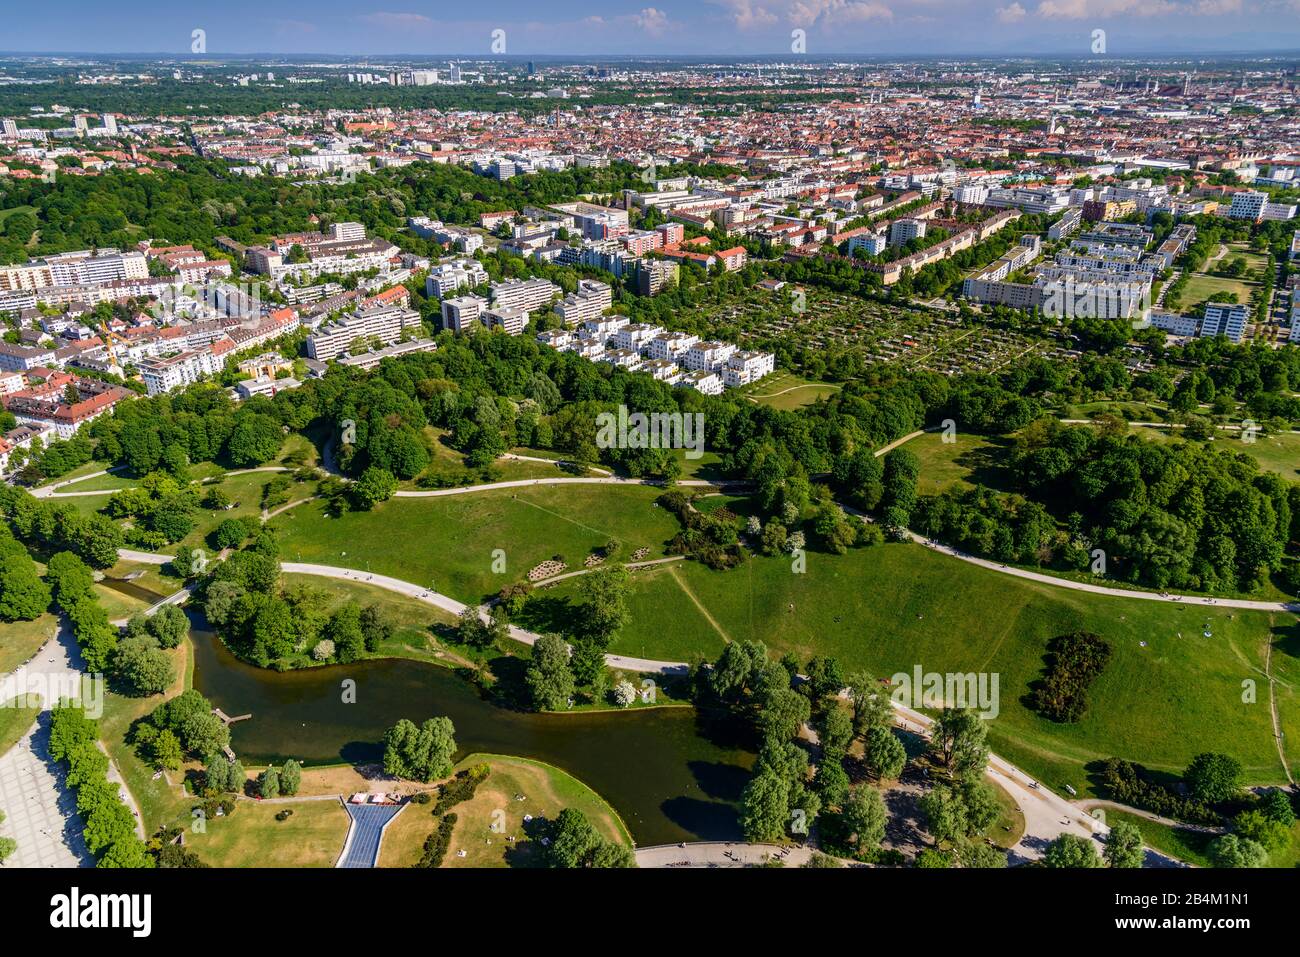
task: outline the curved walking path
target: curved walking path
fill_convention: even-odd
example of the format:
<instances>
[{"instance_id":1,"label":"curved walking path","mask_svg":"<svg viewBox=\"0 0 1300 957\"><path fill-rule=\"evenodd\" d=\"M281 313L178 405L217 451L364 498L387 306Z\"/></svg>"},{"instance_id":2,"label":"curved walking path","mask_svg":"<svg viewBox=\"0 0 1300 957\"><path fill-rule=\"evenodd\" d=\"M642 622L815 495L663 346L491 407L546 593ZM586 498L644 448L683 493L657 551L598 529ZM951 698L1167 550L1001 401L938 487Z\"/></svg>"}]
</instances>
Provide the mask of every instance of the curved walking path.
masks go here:
<instances>
[{"instance_id":1,"label":"curved walking path","mask_svg":"<svg viewBox=\"0 0 1300 957\"><path fill-rule=\"evenodd\" d=\"M1227 832L1227 828L1222 826L1211 826L1192 824L1165 817L1143 809L1104 799L1084 799L1074 802L1076 806L1089 811L1097 809L1118 811L1136 816L1160 825L1208 834L1222 834Z\"/></svg>"},{"instance_id":2,"label":"curved walking path","mask_svg":"<svg viewBox=\"0 0 1300 957\"><path fill-rule=\"evenodd\" d=\"M811 859L814 849L806 846L735 842L689 842L680 844L660 845L635 849L635 857L638 868L732 868L760 866L770 859L781 860L785 866L801 867Z\"/></svg>"}]
</instances>

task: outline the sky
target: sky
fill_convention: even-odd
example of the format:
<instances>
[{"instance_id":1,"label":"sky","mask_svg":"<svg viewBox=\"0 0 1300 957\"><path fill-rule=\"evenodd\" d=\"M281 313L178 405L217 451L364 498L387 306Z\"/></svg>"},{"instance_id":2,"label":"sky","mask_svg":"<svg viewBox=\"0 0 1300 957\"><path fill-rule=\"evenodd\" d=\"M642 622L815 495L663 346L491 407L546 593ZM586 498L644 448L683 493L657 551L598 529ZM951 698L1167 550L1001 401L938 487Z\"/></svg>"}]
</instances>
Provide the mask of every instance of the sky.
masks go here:
<instances>
[{"instance_id":1,"label":"sky","mask_svg":"<svg viewBox=\"0 0 1300 957\"><path fill-rule=\"evenodd\" d=\"M911 54L1076 54L1081 56L1300 50L1300 0L603 0L482 0L471 2L388 0L313 0L292 4L231 0L191 8L149 0L57 0L53 3L14 3L0 21L0 52L158 53L191 56L194 31L203 30L209 55L258 53L384 55L593 55L672 54L700 56L787 55L804 52L811 56L846 55L905 57Z\"/></svg>"}]
</instances>

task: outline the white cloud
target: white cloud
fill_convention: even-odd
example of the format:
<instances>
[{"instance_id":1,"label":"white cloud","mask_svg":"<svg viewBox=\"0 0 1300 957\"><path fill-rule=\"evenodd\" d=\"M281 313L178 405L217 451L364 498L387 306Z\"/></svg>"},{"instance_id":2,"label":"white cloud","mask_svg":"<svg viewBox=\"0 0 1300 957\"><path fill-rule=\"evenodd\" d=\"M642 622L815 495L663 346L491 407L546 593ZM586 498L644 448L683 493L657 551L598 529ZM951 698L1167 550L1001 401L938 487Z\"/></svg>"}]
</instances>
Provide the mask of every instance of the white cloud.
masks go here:
<instances>
[{"instance_id":1,"label":"white cloud","mask_svg":"<svg viewBox=\"0 0 1300 957\"><path fill-rule=\"evenodd\" d=\"M401 29L424 28L432 25L433 21L428 17L422 14L406 12L391 12L381 11L373 13L362 15L360 19L377 26L392 29Z\"/></svg>"},{"instance_id":2,"label":"white cloud","mask_svg":"<svg viewBox=\"0 0 1300 957\"><path fill-rule=\"evenodd\" d=\"M667 14L663 11L653 7L646 7L633 17L633 21L637 27L652 36L657 37L662 36L669 25Z\"/></svg>"},{"instance_id":3,"label":"white cloud","mask_svg":"<svg viewBox=\"0 0 1300 957\"><path fill-rule=\"evenodd\" d=\"M756 4L750 0L710 0L728 9L733 22L739 30L750 30L773 26L780 18L764 7Z\"/></svg>"},{"instance_id":4,"label":"white cloud","mask_svg":"<svg viewBox=\"0 0 1300 957\"><path fill-rule=\"evenodd\" d=\"M1242 0L1042 0L1035 12L1040 18L1056 20L1103 19L1116 17L1147 18L1170 16L1221 16L1238 13L1242 10Z\"/></svg>"},{"instance_id":5,"label":"white cloud","mask_svg":"<svg viewBox=\"0 0 1300 957\"><path fill-rule=\"evenodd\" d=\"M999 21L1003 23L1013 23L1021 21L1026 15L1026 10L1019 2L1014 2L1005 7L998 8L996 12Z\"/></svg>"}]
</instances>

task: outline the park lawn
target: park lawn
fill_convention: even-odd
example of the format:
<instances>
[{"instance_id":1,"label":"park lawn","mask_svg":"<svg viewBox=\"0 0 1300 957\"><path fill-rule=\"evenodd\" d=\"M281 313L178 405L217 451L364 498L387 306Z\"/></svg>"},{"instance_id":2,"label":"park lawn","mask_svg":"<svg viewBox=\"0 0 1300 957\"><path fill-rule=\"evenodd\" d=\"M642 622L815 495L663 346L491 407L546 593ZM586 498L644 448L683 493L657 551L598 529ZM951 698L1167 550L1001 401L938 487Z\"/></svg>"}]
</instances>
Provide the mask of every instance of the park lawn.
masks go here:
<instances>
[{"instance_id":1,"label":"park lawn","mask_svg":"<svg viewBox=\"0 0 1300 957\"><path fill-rule=\"evenodd\" d=\"M348 566L392 576L429 587L462 601L477 603L509 583L523 579L531 568L559 553L572 571L581 568L586 556L615 538L622 544L621 554L630 554L642 545L650 549L649 558L662 557L665 544L680 530L676 518L653 504L663 490L645 486L555 485L496 490L429 498L393 498L369 512L352 512L330 518L321 502L308 503L274 518L270 524L279 531L282 559ZM498 561L504 552L504 572Z\"/></svg>"},{"instance_id":2,"label":"park lawn","mask_svg":"<svg viewBox=\"0 0 1300 957\"><path fill-rule=\"evenodd\" d=\"M110 621L117 621L128 618L148 608L152 603L136 597L122 593L111 588L102 582L97 582L92 586L97 600L108 616Z\"/></svg>"},{"instance_id":3,"label":"park lawn","mask_svg":"<svg viewBox=\"0 0 1300 957\"><path fill-rule=\"evenodd\" d=\"M54 614L46 613L31 621L17 621L0 624L0 676L8 675L30 659L46 641L53 637L57 630L58 620Z\"/></svg>"},{"instance_id":4,"label":"park lawn","mask_svg":"<svg viewBox=\"0 0 1300 957\"><path fill-rule=\"evenodd\" d=\"M715 481L727 477L721 468L721 456L714 452L708 451L707 447L700 455L696 456L694 450L678 449L671 450L671 454L675 457L682 468L678 478L684 480L696 480ZM690 457L686 454L690 450Z\"/></svg>"},{"instance_id":5,"label":"park lawn","mask_svg":"<svg viewBox=\"0 0 1300 957\"><path fill-rule=\"evenodd\" d=\"M619 816L602 798L576 778L548 764L522 758L491 754L470 754L456 766L457 771L485 762L491 767L490 775L478 788L473 798L450 809L458 816L443 867L538 867L540 847L529 840L524 829L523 815L552 820L567 806L582 811L600 834L607 839L632 847L631 837ZM436 820L431 813L432 805L413 804L406 808L385 832L379 866L392 867L412 867L420 858L424 841L436 829ZM492 830L493 821L500 821L501 831ZM467 855L461 859L455 855L463 848Z\"/></svg>"},{"instance_id":6,"label":"park lawn","mask_svg":"<svg viewBox=\"0 0 1300 957\"><path fill-rule=\"evenodd\" d=\"M35 207L28 205L23 205L4 209L0 209L0 225L8 218L13 215L21 213L28 213L36 216L38 211Z\"/></svg>"},{"instance_id":7,"label":"park lawn","mask_svg":"<svg viewBox=\"0 0 1300 957\"><path fill-rule=\"evenodd\" d=\"M192 685L192 651L188 637L175 649L168 652L176 672L176 679L165 694L141 698L129 697L108 690L104 696L104 711L99 720L101 741L120 771L128 789L138 804L147 834L151 835L165 823L188 828L190 821L190 811L195 801L181 792L181 782L186 770L197 765L190 761L178 771L169 771L162 777L154 778L155 770L139 758L133 746L126 742L126 736L136 720L149 714L166 700L176 696Z\"/></svg>"},{"instance_id":8,"label":"park lawn","mask_svg":"<svg viewBox=\"0 0 1300 957\"><path fill-rule=\"evenodd\" d=\"M1291 481L1300 480L1300 433L1286 432L1280 433L1256 435L1254 442L1247 442L1236 436L1215 438L1211 444L1217 449L1237 453L1244 453L1256 459L1263 470L1277 473Z\"/></svg>"},{"instance_id":9,"label":"park lawn","mask_svg":"<svg viewBox=\"0 0 1300 957\"><path fill-rule=\"evenodd\" d=\"M1197 867L1213 867L1207 852L1209 845L1217 835L1181 828L1177 828L1151 821L1141 816L1109 808L1105 808L1105 821L1109 826L1122 821L1133 824L1139 830L1144 846Z\"/></svg>"},{"instance_id":10,"label":"park lawn","mask_svg":"<svg viewBox=\"0 0 1300 957\"><path fill-rule=\"evenodd\" d=\"M959 432L951 436L952 441L945 442L943 432L926 432L906 442L903 447L915 454L919 460L918 493L924 495L936 495L954 488L968 488L978 485L994 488L1006 488L1006 483L1001 477L1002 464L1013 444L1010 438L988 437Z\"/></svg>"},{"instance_id":11,"label":"park lawn","mask_svg":"<svg viewBox=\"0 0 1300 957\"><path fill-rule=\"evenodd\" d=\"M445 610L373 585L306 574L288 573L281 575L283 585L306 585L325 592L330 596L326 608L330 612L351 599L362 606L377 605L385 619L394 626L392 637L377 650L376 656L408 658L455 666L468 663L462 655L451 649L436 637L432 629L435 625L454 626L458 618Z\"/></svg>"},{"instance_id":12,"label":"park lawn","mask_svg":"<svg viewBox=\"0 0 1300 957\"><path fill-rule=\"evenodd\" d=\"M12 697L0 704L0 756L6 754L26 733L30 729L41 709L43 702L40 695L28 693Z\"/></svg>"},{"instance_id":13,"label":"park lawn","mask_svg":"<svg viewBox=\"0 0 1300 957\"><path fill-rule=\"evenodd\" d=\"M194 511L195 528L188 536L166 549L173 552L181 548L211 548L205 538L226 519L260 519L262 511L262 496L264 486L279 475L290 473L267 472L224 473L217 482L205 482L200 488L200 498L212 487L220 488L228 495L234 507L226 510L216 510L200 507ZM289 489L289 502L301 501L316 495L316 482L293 482Z\"/></svg>"},{"instance_id":14,"label":"park lawn","mask_svg":"<svg viewBox=\"0 0 1300 957\"><path fill-rule=\"evenodd\" d=\"M1239 304L1249 304L1253 292L1259 285L1254 282L1210 275L1203 273L1196 273L1189 277L1180 297L1180 307L1186 309L1190 308L1208 299L1217 293L1235 294Z\"/></svg>"},{"instance_id":15,"label":"park lawn","mask_svg":"<svg viewBox=\"0 0 1300 957\"><path fill-rule=\"evenodd\" d=\"M59 489L58 493L77 492L104 491L106 498L109 493L123 489L134 487L138 484L138 480L122 471L95 476L80 480Z\"/></svg>"},{"instance_id":16,"label":"park lawn","mask_svg":"<svg viewBox=\"0 0 1300 957\"><path fill-rule=\"evenodd\" d=\"M744 391L747 399L778 410L789 411L803 407L834 394L841 389L839 385L806 379L789 372L779 372L774 375L766 377Z\"/></svg>"},{"instance_id":17,"label":"park lawn","mask_svg":"<svg viewBox=\"0 0 1300 957\"><path fill-rule=\"evenodd\" d=\"M1296 668L1297 642L1293 617L1101 596L1004 576L910 544L889 544L837 556L810 552L805 574L792 574L790 558L752 558L738 569L716 573L693 561L639 573L633 580L631 607L682 606L680 578L732 640L759 639L777 654L790 651L804 661L818 653L836 656L847 671L865 667L884 677L920 665L927 671L998 673L1000 712L989 734L995 750L1055 787L1068 783L1084 794L1092 787L1083 765L1116 754L1157 770L1180 772L1195 754L1209 750L1231 753L1243 763L1250 783L1278 783L1284 779L1273 738L1262 671L1267 644L1274 640L1273 669L1279 676ZM1021 699L1042 673L1046 641L1074 630L1094 631L1109 640L1115 655L1091 690L1088 713L1077 724L1055 724L1032 713ZM632 615L610 651L685 662L695 650L711 655L719 638L693 615L641 619ZM1300 683L1275 686L1286 737L1300 734ZM1259 704L1242 703L1242 681L1257 680ZM1201 637L1208 620L1214 637Z\"/></svg>"},{"instance_id":18,"label":"park lawn","mask_svg":"<svg viewBox=\"0 0 1300 957\"><path fill-rule=\"evenodd\" d=\"M207 820L205 833L187 833L185 845L211 867L333 867L345 843L350 821L346 810L338 800L310 800L270 803L251 800L239 800L232 815ZM276 820L275 814L290 808L294 813L283 821Z\"/></svg>"},{"instance_id":19,"label":"park lawn","mask_svg":"<svg viewBox=\"0 0 1300 957\"><path fill-rule=\"evenodd\" d=\"M998 818L982 835L1004 850L1014 847L1023 836L1026 828L1025 818L1014 797L995 781L991 785L1001 810Z\"/></svg>"}]
</instances>

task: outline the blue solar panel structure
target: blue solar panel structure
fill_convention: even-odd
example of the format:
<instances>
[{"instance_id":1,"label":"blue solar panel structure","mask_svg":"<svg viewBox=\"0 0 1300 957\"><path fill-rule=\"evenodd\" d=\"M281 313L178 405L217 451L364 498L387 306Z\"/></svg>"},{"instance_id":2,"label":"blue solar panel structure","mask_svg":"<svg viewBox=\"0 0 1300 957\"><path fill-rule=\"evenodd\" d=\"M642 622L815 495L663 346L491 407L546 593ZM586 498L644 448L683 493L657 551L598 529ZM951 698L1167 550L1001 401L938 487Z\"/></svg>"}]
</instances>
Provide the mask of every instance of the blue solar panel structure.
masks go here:
<instances>
[{"instance_id":1,"label":"blue solar panel structure","mask_svg":"<svg viewBox=\"0 0 1300 957\"><path fill-rule=\"evenodd\" d=\"M346 868L371 868L376 866L383 828L401 809L402 805L363 805L345 804L352 822L345 854L338 866Z\"/></svg>"}]
</instances>

